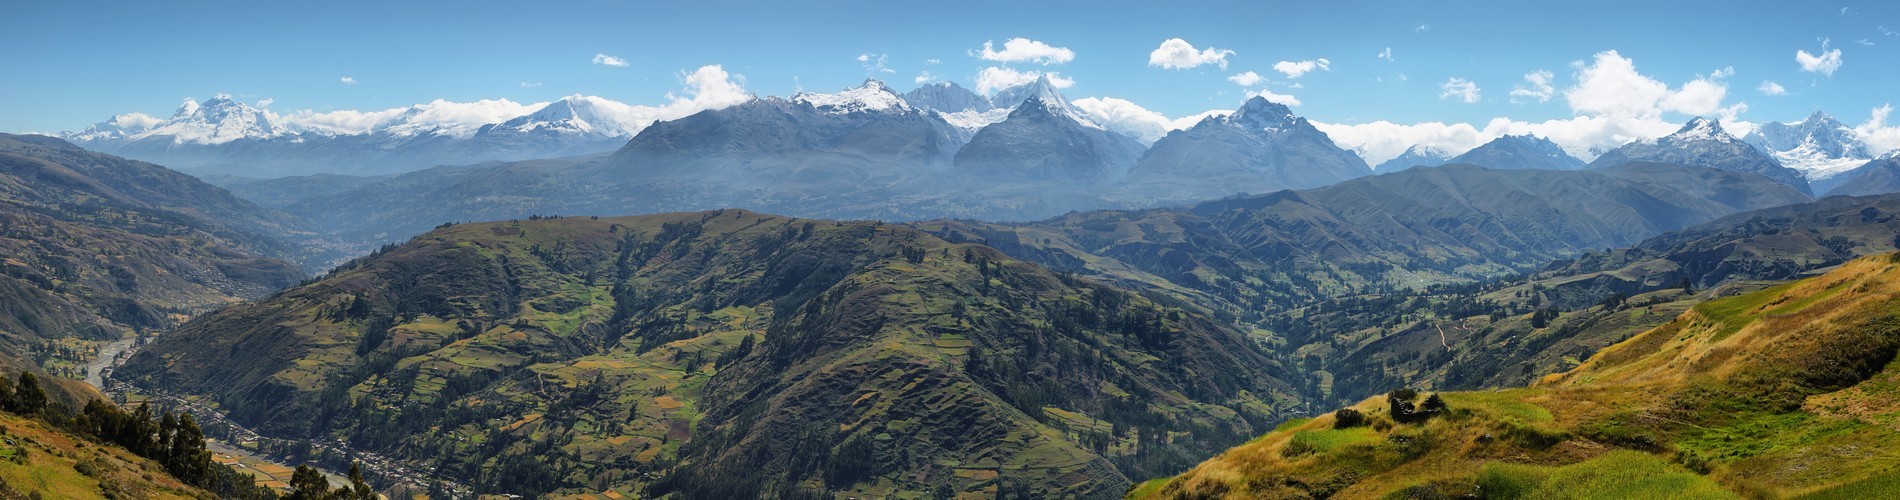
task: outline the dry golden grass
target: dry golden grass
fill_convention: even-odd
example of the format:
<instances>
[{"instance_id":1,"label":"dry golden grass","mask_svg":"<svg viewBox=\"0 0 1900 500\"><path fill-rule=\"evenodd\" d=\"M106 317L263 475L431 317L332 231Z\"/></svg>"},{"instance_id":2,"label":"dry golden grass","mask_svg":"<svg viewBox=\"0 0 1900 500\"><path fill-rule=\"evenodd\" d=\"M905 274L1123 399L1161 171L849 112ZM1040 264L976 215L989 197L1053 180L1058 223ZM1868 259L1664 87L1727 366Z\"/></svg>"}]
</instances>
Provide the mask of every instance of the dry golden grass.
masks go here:
<instances>
[{"instance_id":1,"label":"dry golden grass","mask_svg":"<svg viewBox=\"0 0 1900 500\"><path fill-rule=\"evenodd\" d=\"M1372 417L1377 438L1313 452L1308 444L1288 450L1303 435L1332 429L1332 414L1284 427L1210 460L1175 478L1143 484L1130 494L1135 498L1376 498L1422 494L1455 496L1475 494L1480 481L1510 482L1532 497L1646 496L1663 497L1784 497L1816 492L1862 492L1897 481L1887 480L1900 442L1900 363L1879 358L1870 378L1854 356L1891 357L1900 305L1900 259L1883 256L1855 260L1826 275L1700 305L1669 323L1607 348L1569 372L1548 376L1530 389L1445 394L1453 412L1422 424L1395 425L1386 417L1383 397L1352 406ZM1796 409L1780 406L1790 393L1806 400Z\"/></svg>"}]
</instances>

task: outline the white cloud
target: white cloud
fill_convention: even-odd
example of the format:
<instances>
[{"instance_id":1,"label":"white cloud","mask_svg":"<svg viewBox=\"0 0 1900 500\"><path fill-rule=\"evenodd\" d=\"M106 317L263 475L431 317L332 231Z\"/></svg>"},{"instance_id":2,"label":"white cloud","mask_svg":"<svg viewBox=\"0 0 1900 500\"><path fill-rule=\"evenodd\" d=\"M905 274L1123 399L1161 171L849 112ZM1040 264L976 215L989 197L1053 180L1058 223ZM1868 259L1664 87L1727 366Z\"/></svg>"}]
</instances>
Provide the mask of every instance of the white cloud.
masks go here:
<instances>
[{"instance_id":1,"label":"white cloud","mask_svg":"<svg viewBox=\"0 0 1900 500\"><path fill-rule=\"evenodd\" d=\"M938 79L937 77L933 75L928 71L923 71L914 78L914 84L921 85L932 82Z\"/></svg>"},{"instance_id":2,"label":"white cloud","mask_svg":"<svg viewBox=\"0 0 1900 500\"><path fill-rule=\"evenodd\" d=\"M1597 53L1591 62L1579 61L1571 63L1578 71L1578 83L1564 92L1573 111L1580 115L1599 115L1656 120L1666 111L1696 115L1720 114L1731 119L1746 108L1745 102L1725 107L1721 105L1727 96L1727 84L1724 80L1735 73L1732 67L1723 68L1697 78L1673 90L1664 82L1641 74L1637 71L1633 60L1624 57L1615 51Z\"/></svg>"},{"instance_id":3,"label":"white cloud","mask_svg":"<svg viewBox=\"0 0 1900 500\"><path fill-rule=\"evenodd\" d=\"M1228 110L1213 110L1177 118L1169 118L1161 113L1149 110L1127 100L1109 97L1090 97L1075 100L1070 103L1085 113L1092 120L1111 130L1130 136L1145 144L1151 144L1169 132L1190 127L1207 117L1232 113Z\"/></svg>"},{"instance_id":4,"label":"white cloud","mask_svg":"<svg viewBox=\"0 0 1900 500\"><path fill-rule=\"evenodd\" d=\"M1795 59L1803 71L1813 73L1821 73L1831 77L1842 65L1842 51L1838 49L1828 50L1829 39L1822 39L1822 46L1820 54L1811 54L1804 50L1798 50Z\"/></svg>"},{"instance_id":5,"label":"white cloud","mask_svg":"<svg viewBox=\"0 0 1900 500\"><path fill-rule=\"evenodd\" d=\"M1063 64L1072 61L1075 56L1074 51L1065 47L1057 47L1038 41L1018 37L1006 41L1001 51L994 50L993 41L985 41L981 51L972 50L969 54L984 60L1008 63L1017 62L1032 62L1044 65Z\"/></svg>"},{"instance_id":6,"label":"white cloud","mask_svg":"<svg viewBox=\"0 0 1900 500\"><path fill-rule=\"evenodd\" d=\"M1872 109L1870 120L1854 128L1863 140L1875 153L1900 149L1900 125L1890 125L1886 123L1894 108L1890 103L1877 108Z\"/></svg>"},{"instance_id":7,"label":"white cloud","mask_svg":"<svg viewBox=\"0 0 1900 500\"><path fill-rule=\"evenodd\" d=\"M463 103L438 99L426 104L373 111L343 110L320 112L307 109L294 111L281 116L282 122L296 130L323 134L346 135L379 131L405 135L416 131L441 130L457 136L466 136L485 124L496 123L530 113L545 103L523 104L504 99L475 101ZM415 114L405 120L401 118L413 110Z\"/></svg>"},{"instance_id":8,"label":"white cloud","mask_svg":"<svg viewBox=\"0 0 1900 500\"><path fill-rule=\"evenodd\" d=\"M1420 24L1415 29L1415 33L1422 33L1430 31L1431 27L1427 24Z\"/></svg>"},{"instance_id":9,"label":"white cloud","mask_svg":"<svg viewBox=\"0 0 1900 500\"><path fill-rule=\"evenodd\" d=\"M927 64L934 65L941 64L941 59L935 58L930 58L923 61Z\"/></svg>"},{"instance_id":10,"label":"white cloud","mask_svg":"<svg viewBox=\"0 0 1900 500\"><path fill-rule=\"evenodd\" d=\"M519 86L522 88L536 88L542 86L542 82L527 82L523 81L525 82L520 82Z\"/></svg>"},{"instance_id":11,"label":"white cloud","mask_svg":"<svg viewBox=\"0 0 1900 500\"><path fill-rule=\"evenodd\" d=\"M1772 81L1764 80L1757 89L1761 94L1772 96L1782 96L1788 94L1787 90L1780 84Z\"/></svg>"},{"instance_id":12,"label":"white cloud","mask_svg":"<svg viewBox=\"0 0 1900 500\"><path fill-rule=\"evenodd\" d=\"M345 85L355 85L358 83L356 79L352 77L346 76L342 76L339 81Z\"/></svg>"},{"instance_id":13,"label":"white cloud","mask_svg":"<svg viewBox=\"0 0 1900 500\"><path fill-rule=\"evenodd\" d=\"M1412 145L1421 144L1459 153L1506 134L1533 134L1551 139L1571 154L1588 161L1604 151L1635 140L1658 137L1678 130L1681 122L1664 119L1667 113L1716 114L1733 134L1746 134L1754 125L1735 118L1747 109L1746 103L1726 103L1727 91L1725 80L1736 73L1728 67L1700 76L1676 89L1663 82L1640 74L1632 61L1613 51L1597 53L1591 61L1575 61L1576 82L1560 92L1576 117L1528 123L1501 117L1482 124L1428 122L1407 125L1381 121L1359 125L1314 123L1338 143L1358 151L1370 163L1376 164L1397 156ZM1863 135L1884 133L1890 147L1900 147L1900 127L1885 127L1884 118L1876 109L1876 119L1859 128ZM1869 146L1884 147L1871 140Z\"/></svg>"},{"instance_id":14,"label":"white cloud","mask_svg":"<svg viewBox=\"0 0 1900 500\"><path fill-rule=\"evenodd\" d=\"M1460 78L1454 77L1441 84L1441 92L1439 96L1440 100L1452 99L1467 103L1478 103L1481 99L1481 90L1474 82Z\"/></svg>"},{"instance_id":15,"label":"white cloud","mask_svg":"<svg viewBox=\"0 0 1900 500\"><path fill-rule=\"evenodd\" d=\"M1891 29L1884 25L1880 25L1877 29L1880 33L1886 36L1893 37L1900 37L1900 31L1896 31Z\"/></svg>"},{"instance_id":16,"label":"white cloud","mask_svg":"<svg viewBox=\"0 0 1900 500\"><path fill-rule=\"evenodd\" d=\"M1164 41L1150 54L1149 65L1170 69L1186 69L1208 64L1213 64L1224 70L1228 65L1227 57L1235 53L1231 50L1217 49L1210 47L1206 49L1197 49L1182 38L1171 38Z\"/></svg>"},{"instance_id":17,"label":"white cloud","mask_svg":"<svg viewBox=\"0 0 1900 500\"><path fill-rule=\"evenodd\" d=\"M592 59L592 64L603 65L617 67L626 67L631 66L629 62L622 58L601 53L597 53Z\"/></svg>"},{"instance_id":18,"label":"white cloud","mask_svg":"<svg viewBox=\"0 0 1900 500\"><path fill-rule=\"evenodd\" d=\"M1251 87L1265 81L1265 78L1253 71L1247 71L1241 73L1235 74L1226 78L1230 81L1242 87Z\"/></svg>"},{"instance_id":19,"label":"white cloud","mask_svg":"<svg viewBox=\"0 0 1900 500\"><path fill-rule=\"evenodd\" d=\"M1555 95L1555 88L1551 85L1554 75L1551 71L1540 69L1524 75L1525 85L1516 85L1510 93L1512 102L1519 103L1535 100L1540 103L1546 103Z\"/></svg>"},{"instance_id":20,"label":"white cloud","mask_svg":"<svg viewBox=\"0 0 1900 500\"><path fill-rule=\"evenodd\" d=\"M1063 77L1054 72L1046 73L1030 70L1020 71L1005 67L988 67L979 71L976 81L978 93L987 94L993 91L1035 81L1038 77L1047 76L1053 86L1059 89L1072 87L1075 83L1072 78Z\"/></svg>"},{"instance_id":21,"label":"white cloud","mask_svg":"<svg viewBox=\"0 0 1900 500\"><path fill-rule=\"evenodd\" d=\"M1597 53L1592 62L1576 61L1571 65L1578 70L1578 83L1565 91L1565 96L1574 112L1581 114L1639 117L1660 115L1659 103L1671 93L1667 84L1640 74L1635 69L1634 61L1623 57L1615 51Z\"/></svg>"},{"instance_id":22,"label":"white cloud","mask_svg":"<svg viewBox=\"0 0 1900 500\"><path fill-rule=\"evenodd\" d=\"M1268 89L1250 90L1244 93L1248 97L1263 97L1269 101L1289 106L1299 106L1303 104L1296 96L1276 93Z\"/></svg>"},{"instance_id":23,"label":"white cloud","mask_svg":"<svg viewBox=\"0 0 1900 500\"><path fill-rule=\"evenodd\" d=\"M1394 57L1392 55L1392 49L1389 47L1387 47L1377 54L1377 58L1390 62L1394 61Z\"/></svg>"},{"instance_id":24,"label":"white cloud","mask_svg":"<svg viewBox=\"0 0 1900 500\"><path fill-rule=\"evenodd\" d=\"M894 70L886 66L886 62L888 58L886 54L862 53L855 58L867 72L876 73L894 73Z\"/></svg>"},{"instance_id":25,"label":"white cloud","mask_svg":"<svg viewBox=\"0 0 1900 500\"><path fill-rule=\"evenodd\" d=\"M1506 118L1495 118L1480 126L1464 123L1427 122L1407 125L1381 121L1354 125L1323 123L1313 124L1340 145L1358 151L1367 162L1375 165L1396 157L1411 145L1424 145L1438 148L1457 154L1504 135L1532 134L1552 140L1574 156L1587 160L1593 159L1598 153L1638 139L1658 137L1675 131L1680 125L1657 120L1640 120L1626 117L1578 116L1572 118L1534 122L1516 121Z\"/></svg>"},{"instance_id":26,"label":"white cloud","mask_svg":"<svg viewBox=\"0 0 1900 500\"><path fill-rule=\"evenodd\" d=\"M1696 79L1686 83L1678 90L1672 93L1661 102L1661 106L1665 110L1695 115L1707 115L1720 113L1729 114L1721 105L1727 94L1727 84L1721 80L1733 75L1733 67L1729 67L1717 70L1706 76L1698 75Z\"/></svg>"},{"instance_id":27,"label":"white cloud","mask_svg":"<svg viewBox=\"0 0 1900 500\"><path fill-rule=\"evenodd\" d=\"M256 103L258 107L263 108L267 108L274 102L274 98L266 98L261 100Z\"/></svg>"},{"instance_id":28,"label":"white cloud","mask_svg":"<svg viewBox=\"0 0 1900 500\"><path fill-rule=\"evenodd\" d=\"M1291 78L1296 79L1312 71L1330 71L1330 61L1324 57L1313 60L1293 61L1279 61L1273 65L1273 69Z\"/></svg>"},{"instance_id":29,"label":"white cloud","mask_svg":"<svg viewBox=\"0 0 1900 500\"><path fill-rule=\"evenodd\" d=\"M1856 39L1856 43L1863 46L1874 46L1877 44L1865 38Z\"/></svg>"}]
</instances>

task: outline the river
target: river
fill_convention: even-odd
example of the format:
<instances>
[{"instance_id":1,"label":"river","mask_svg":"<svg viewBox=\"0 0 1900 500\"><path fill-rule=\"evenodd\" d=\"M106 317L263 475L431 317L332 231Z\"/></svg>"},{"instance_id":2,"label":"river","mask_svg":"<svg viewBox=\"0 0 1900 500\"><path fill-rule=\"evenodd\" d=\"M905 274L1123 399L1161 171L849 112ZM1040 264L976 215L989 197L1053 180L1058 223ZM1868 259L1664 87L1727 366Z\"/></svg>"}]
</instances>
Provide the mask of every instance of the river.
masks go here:
<instances>
[{"instance_id":1,"label":"river","mask_svg":"<svg viewBox=\"0 0 1900 500\"><path fill-rule=\"evenodd\" d=\"M111 342L102 347L97 355L87 366L85 381L102 392L106 389L103 382L104 373L108 370L116 367L122 354L130 350L137 341L138 336L134 335L127 338Z\"/></svg>"}]
</instances>

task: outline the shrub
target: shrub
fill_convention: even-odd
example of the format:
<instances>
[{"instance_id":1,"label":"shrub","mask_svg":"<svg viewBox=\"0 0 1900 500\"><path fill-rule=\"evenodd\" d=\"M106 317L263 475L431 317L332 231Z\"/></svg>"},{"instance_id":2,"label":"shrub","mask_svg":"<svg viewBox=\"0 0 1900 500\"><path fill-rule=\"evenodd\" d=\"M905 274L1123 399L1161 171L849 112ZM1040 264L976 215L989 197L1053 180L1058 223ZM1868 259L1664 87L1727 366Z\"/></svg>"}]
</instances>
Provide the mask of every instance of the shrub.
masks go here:
<instances>
[{"instance_id":1,"label":"shrub","mask_svg":"<svg viewBox=\"0 0 1900 500\"><path fill-rule=\"evenodd\" d=\"M1334 413L1335 420L1334 425L1334 429L1343 429L1366 425L1367 419L1363 413L1351 408L1343 408Z\"/></svg>"},{"instance_id":2,"label":"shrub","mask_svg":"<svg viewBox=\"0 0 1900 500\"><path fill-rule=\"evenodd\" d=\"M78 462L74 466L75 471L82 475L87 477L100 478L105 470L101 467L105 464L100 463L96 460L87 460Z\"/></svg>"},{"instance_id":3,"label":"shrub","mask_svg":"<svg viewBox=\"0 0 1900 500\"><path fill-rule=\"evenodd\" d=\"M1399 423L1421 423L1434 416L1445 413L1448 409L1442 398L1437 394L1430 395L1423 401L1422 406L1416 405L1412 402L1418 395L1416 391L1409 389L1400 389L1388 393L1387 398L1390 414L1393 420Z\"/></svg>"},{"instance_id":4,"label":"shrub","mask_svg":"<svg viewBox=\"0 0 1900 500\"><path fill-rule=\"evenodd\" d=\"M1296 439L1291 439L1281 450L1281 456L1288 458L1292 458L1312 454L1319 450L1316 445L1306 440Z\"/></svg>"}]
</instances>

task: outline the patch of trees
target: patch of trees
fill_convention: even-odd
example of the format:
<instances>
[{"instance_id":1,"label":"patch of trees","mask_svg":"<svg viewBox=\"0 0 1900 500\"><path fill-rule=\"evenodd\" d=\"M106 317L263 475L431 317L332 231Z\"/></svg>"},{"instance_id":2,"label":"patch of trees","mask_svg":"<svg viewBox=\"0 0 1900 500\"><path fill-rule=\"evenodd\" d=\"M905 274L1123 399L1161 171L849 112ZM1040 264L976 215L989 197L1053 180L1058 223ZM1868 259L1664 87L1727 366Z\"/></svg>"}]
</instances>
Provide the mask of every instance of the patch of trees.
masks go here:
<instances>
[{"instance_id":1,"label":"patch of trees","mask_svg":"<svg viewBox=\"0 0 1900 500\"><path fill-rule=\"evenodd\" d=\"M359 464L353 464L348 472L349 486L332 490L329 481L316 469L301 465L294 470L290 485L292 490L286 498L293 500L379 500L379 496L372 487L367 484L363 477Z\"/></svg>"},{"instance_id":2,"label":"patch of trees","mask_svg":"<svg viewBox=\"0 0 1900 500\"><path fill-rule=\"evenodd\" d=\"M190 415L165 412L156 420L147 405L142 404L130 414L116 406L99 400L91 400L79 415L64 423L74 433L98 441L117 445L137 455L157 462L170 474L184 483L212 492L222 497L250 499L277 498L277 494L268 488L257 486L251 477L213 461L211 452L206 449L204 434ZM32 398L20 399L21 391L38 390L28 374L22 373L21 383L7 399L22 402L17 413L28 416L45 412L43 399L40 408L31 408Z\"/></svg>"},{"instance_id":3,"label":"patch of trees","mask_svg":"<svg viewBox=\"0 0 1900 500\"><path fill-rule=\"evenodd\" d=\"M28 417L35 416L48 412L50 403L47 394L39 384L37 376L30 372L22 371L17 378L17 384L8 378L0 375L0 408L8 412Z\"/></svg>"}]
</instances>

